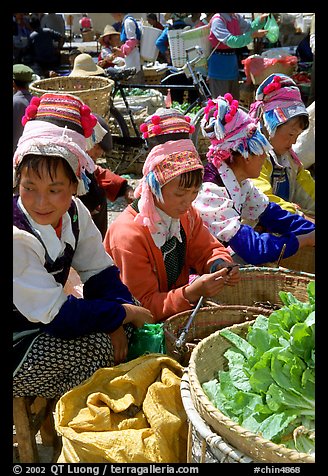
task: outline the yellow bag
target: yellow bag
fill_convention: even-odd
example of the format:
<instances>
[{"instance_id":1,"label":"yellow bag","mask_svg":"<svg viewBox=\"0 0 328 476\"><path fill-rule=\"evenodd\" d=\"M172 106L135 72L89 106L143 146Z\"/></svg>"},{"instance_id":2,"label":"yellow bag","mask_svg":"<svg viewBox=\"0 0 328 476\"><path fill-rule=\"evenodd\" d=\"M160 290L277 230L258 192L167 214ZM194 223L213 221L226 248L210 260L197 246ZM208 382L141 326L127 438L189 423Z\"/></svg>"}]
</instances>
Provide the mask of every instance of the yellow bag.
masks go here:
<instances>
[{"instance_id":1,"label":"yellow bag","mask_svg":"<svg viewBox=\"0 0 328 476\"><path fill-rule=\"evenodd\" d=\"M56 429L62 436L63 447L58 463L101 463L105 462L122 463L186 463L187 429L186 416L180 394L180 384L183 368L177 361L161 354L149 354L110 368L99 369L87 380L62 396L56 406L55 419Z\"/></svg>"}]
</instances>

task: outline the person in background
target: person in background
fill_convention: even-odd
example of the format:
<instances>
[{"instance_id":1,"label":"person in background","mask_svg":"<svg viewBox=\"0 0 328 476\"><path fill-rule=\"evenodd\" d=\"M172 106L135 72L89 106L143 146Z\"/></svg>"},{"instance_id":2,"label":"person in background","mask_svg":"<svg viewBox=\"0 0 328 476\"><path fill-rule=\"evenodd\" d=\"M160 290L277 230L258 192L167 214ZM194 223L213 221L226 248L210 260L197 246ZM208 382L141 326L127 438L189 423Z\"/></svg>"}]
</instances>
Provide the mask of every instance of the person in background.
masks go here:
<instances>
[{"instance_id":1,"label":"person in background","mask_svg":"<svg viewBox=\"0 0 328 476\"><path fill-rule=\"evenodd\" d=\"M59 32L64 39L65 37L65 20L63 14L59 13L55 13L51 12L52 13L47 13L43 15L40 19L40 24L41 28L46 28Z\"/></svg>"},{"instance_id":2,"label":"person in background","mask_svg":"<svg viewBox=\"0 0 328 476\"><path fill-rule=\"evenodd\" d=\"M128 205L134 200L134 191L126 179L112 172L108 169L103 168L96 163L99 158L112 150L112 139L109 127L105 120L99 114L94 114L98 121L91 136L87 140L87 153L95 163L95 169L93 173L86 172L87 176L90 180L88 192L80 197L81 200L91 213L92 219L104 238L108 227L107 204L107 200L113 202L120 197L124 197Z\"/></svg>"},{"instance_id":3,"label":"person in background","mask_svg":"<svg viewBox=\"0 0 328 476\"><path fill-rule=\"evenodd\" d=\"M206 25L206 22L205 22L200 18L202 14L203 13L192 13L191 16L192 27L195 28L201 27Z\"/></svg>"},{"instance_id":4,"label":"person in background","mask_svg":"<svg viewBox=\"0 0 328 476\"><path fill-rule=\"evenodd\" d=\"M281 73L269 75L258 87L255 94L255 100L250 107L250 114L255 118L260 119L262 130L272 145L272 149L266 159L258 178L254 178L253 181L257 188L269 197L270 201L278 204L285 210L299 214L311 220L315 218L315 182L309 171L305 169L295 152L293 148L300 134L309 127L309 114L302 100L300 91L293 79Z\"/></svg>"},{"instance_id":5,"label":"person in background","mask_svg":"<svg viewBox=\"0 0 328 476\"><path fill-rule=\"evenodd\" d=\"M76 194L80 195L87 191L86 171L94 171L94 163L86 152L86 140L92 133L97 120L86 105L76 97L69 94L48 93L32 99L23 119L25 126L14 156L13 237L13 311L11 324L13 329L13 397L36 395L48 398L57 398L91 376L97 369L117 364L126 360L128 349L128 340L134 326L140 327L146 322L152 322L152 315L148 310L138 305L128 288L122 283L118 269L104 249L99 231L94 224L88 211ZM77 298L64 292L64 288L71 266L79 275L83 284L83 298Z\"/></svg>"},{"instance_id":6,"label":"person in background","mask_svg":"<svg viewBox=\"0 0 328 476\"><path fill-rule=\"evenodd\" d=\"M34 71L29 67L23 64L14 64L13 67L13 153L15 152L17 145L19 139L22 134L23 130L23 126L21 121L23 116L24 116L26 107L29 105L32 95L29 90L29 85L32 80Z\"/></svg>"},{"instance_id":7,"label":"person in background","mask_svg":"<svg viewBox=\"0 0 328 476\"><path fill-rule=\"evenodd\" d=\"M308 100L308 105L310 105L315 99L315 15L314 13L311 20L310 31L310 46L313 56L313 61L311 71L311 83L310 92Z\"/></svg>"},{"instance_id":8,"label":"person in background","mask_svg":"<svg viewBox=\"0 0 328 476\"><path fill-rule=\"evenodd\" d=\"M40 77L48 77L51 70L56 70L60 64L60 51L66 38L59 32L48 28L42 28L38 16L32 16L30 20L30 25L33 30L29 37L28 44L29 65Z\"/></svg>"},{"instance_id":9,"label":"person in background","mask_svg":"<svg viewBox=\"0 0 328 476\"><path fill-rule=\"evenodd\" d=\"M144 76L141 65L140 48L141 31L137 22L131 13L111 13L115 21L122 21L122 27L120 35L121 47L113 47L113 51L114 57L123 57L127 68L136 68L136 73L133 77L126 80L129 83L144 83Z\"/></svg>"},{"instance_id":10,"label":"person in background","mask_svg":"<svg viewBox=\"0 0 328 476\"><path fill-rule=\"evenodd\" d=\"M26 52L28 44L28 39L32 31L29 22L27 14L21 13L14 13L13 20L13 63L22 63L24 59Z\"/></svg>"},{"instance_id":11,"label":"person in background","mask_svg":"<svg viewBox=\"0 0 328 476\"><path fill-rule=\"evenodd\" d=\"M89 17L87 13L82 13L82 16L80 20L79 19L80 31L83 32L84 32L92 30L93 26L91 18Z\"/></svg>"},{"instance_id":12,"label":"person in background","mask_svg":"<svg viewBox=\"0 0 328 476\"><path fill-rule=\"evenodd\" d=\"M69 60L69 65L71 72L74 67L74 63L75 59L78 55L82 53L82 51L77 48L75 48L71 50L70 49L68 58Z\"/></svg>"},{"instance_id":13,"label":"person in background","mask_svg":"<svg viewBox=\"0 0 328 476\"><path fill-rule=\"evenodd\" d=\"M156 14L154 13L147 13L147 14L146 18L148 22L152 27L162 30L164 29L164 25L163 25L159 22Z\"/></svg>"},{"instance_id":14,"label":"person in background","mask_svg":"<svg viewBox=\"0 0 328 476\"><path fill-rule=\"evenodd\" d=\"M165 142L152 148L146 159L143 169L143 176L135 192L136 200L123 211L109 227L104 240L105 248L121 271L122 279L142 305L151 311L155 322L162 321L177 313L192 309L202 296L209 297L216 295L226 285L235 285L239 280L238 268L233 268L229 274L227 265L231 264L232 260L228 251L204 226L198 213L192 204L201 186L203 174L203 166L196 149L190 138ZM189 283L191 267L201 276Z\"/></svg>"},{"instance_id":15,"label":"person in background","mask_svg":"<svg viewBox=\"0 0 328 476\"><path fill-rule=\"evenodd\" d=\"M229 92L238 100L239 98L239 68L237 50L246 46L255 38L260 38L264 37L267 31L263 29L268 13L263 14L251 22L243 18L241 14L237 13L215 13L210 20L210 29L209 40L213 49L208 60L208 71L209 87L213 98Z\"/></svg>"},{"instance_id":16,"label":"person in background","mask_svg":"<svg viewBox=\"0 0 328 476\"><path fill-rule=\"evenodd\" d=\"M115 58L114 52L113 48L115 47L120 48L121 44L120 37L120 33L115 30L113 26L109 25L106 25L103 34L98 38L101 48L98 58L98 65L103 68L114 67L121 58ZM123 67L126 61L122 60L122 65Z\"/></svg>"},{"instance_id":17,"label":"person in background","mask_svg":"<svg viewBox=\"0 0 328 476\"><path fill-rule=\"evenodd\" d=\"M205 170L202 188L194 202L206 226L219 241L231 248L233 260L244 264L261 265L278 260L283 253L286 258L293 255L303 246L315 246L315 224L297 215L284 210L254 186L251 179L258 177L263 163L272 147L269 141L260 131L258 121L238 107L238 101L233 99L231 93L226 93L224 97L220 96L214 100L210 99L205 109L205 114L201 124L203 134L212 141L207 155L208 161ZM261 233L254 228L261 227Z\"/></svg>"}]
</instances>

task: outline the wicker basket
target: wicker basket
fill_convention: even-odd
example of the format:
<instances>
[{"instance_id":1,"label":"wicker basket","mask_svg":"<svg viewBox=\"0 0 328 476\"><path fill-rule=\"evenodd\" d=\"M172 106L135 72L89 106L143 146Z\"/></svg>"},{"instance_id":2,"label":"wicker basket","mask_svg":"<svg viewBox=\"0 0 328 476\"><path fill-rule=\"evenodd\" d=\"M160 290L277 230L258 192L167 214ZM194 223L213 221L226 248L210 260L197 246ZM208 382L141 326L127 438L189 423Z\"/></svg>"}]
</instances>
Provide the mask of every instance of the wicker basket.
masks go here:
<instances>
[{"instance_id":1,"label":"wicker basket","mask_svg":"<svg viewBox=\"0 0 328 476\"><path fill-rule=\"evenodd\" d=\"M290 270L301 271L308 273L315 274L315 247L306 246L300 249L293 255L287 258L281 260L280 264L281 266ZM276 266L276 263L268 263L264 266Z\"/></svg>"},{"instance_id":2,"label":"wicker basket","mask_svg":"<svg viewBox=\"0 0 328 476\"><path fill-rule=\"evenodd\" d=\"M262 83L266 78L272 74L282 73L288 76L293 76L291 75L295 72L297 65L298 64L292 65L287 65L283 63L279 63L279 59L276 64L267 67L259 74L255 76L252 72L250 72L250 76L253 84L258 85Z\"/></svg>"},{"instance_id":3,"label":"wicker basket","mask_svg":"<svg viewBox=\"0 0 328 476\"><path fill-rule=\"evenodd\" d=\"M217 375L217 370L227 370L227 363L224 353L232 345L221 335L219 330L201 341L192 352L188 369L188 374L190 385L190 392L192 400L197 411L204 420L209 424L212 429L231 445L257 462L286 463L314 463L314 457L308 454L289 449L282 445L278 445L247 430L228 418L212 404L203 391L201 386L203 383L212 379ZM233 325L230 330L243 337L246 336L248 329L252 322L245 322L245 323Z\"/></svg>"},{"instance_id":4,"label":"wicker basket","mask_svg":"<svg viewBox=\"0 0 328 476\"><path fill-rule=\"evenodd\" d=\"M157 68L151 68L143 67L143 69L145 84L160 84L161 81L165 76L167 72L167 68L163 68L160 70L155 69Z\"/></svg>"},{"instance_id":5,"label":"wicker basket","mask_svg":"<svg viewBox=\"0 0 328 476\"><path fill-rule=\"evenodd\" d=\"M30 91L33 95L40 96L46 93L53 92L68 94L72 94L78 97L86 104L90 107L93 112L102 116L105 116L109 109L110 94L115 82L107 78L90 76L82 77L59 76L57 77L34 81L29 87Z\"/></svg>"},{"instance_id":6,"label":"wicker basket","mask_svg":"<svg viewBox=\"0 0 328 476\"><path fill-rule=\"evenodd\" d=\"M315 275L313 274L281 268L259 267L250 266L240 269L240 280L238 284L234 286L225 286L219 294L207 300L208 306L212 303L234 305L239 305L265 307L281 307L282 303L279 297L279 291L292 292L295 297L303 302L308 301L307 286L310 281L315 280Z\"/></svg>"},{"instance_id":7,"label":"wicker basket","mask_svg":"<svg viewBox=\"0 0 328 476\"><path fill-rule=\"evenodd\" d=\"M169 356L174 358L180 362L184 366L188 365L190 357L192 351L200 340L208 336L212 333L224 327L254 319L260 314L269 315L271 310L254 307L241 306L237 305L229 306L218 306L206 307L201 308L196 315L190 327L186 337L186 347L184 351L178 352L175 348L175 343L179 336L181 331L186 324L190 316L190 311L181 312L167 319L163 324L165 339L166 351Z\"/></svg>"},{"instance_id":8,"label":"wicker basket","mask_svg":"<svg viewBox=\"0 0 328 476\"><path fill-rule=\"evenodd\" d=\"M243 454L223 440L220 436L212 431L208 425L197 412L195 408L191 397L189 380L186 369L181 380L180 388L182 401L189 423L188 429L187 452L187 463L250 463L254 460Z\"/></svg>"}]
</instances>

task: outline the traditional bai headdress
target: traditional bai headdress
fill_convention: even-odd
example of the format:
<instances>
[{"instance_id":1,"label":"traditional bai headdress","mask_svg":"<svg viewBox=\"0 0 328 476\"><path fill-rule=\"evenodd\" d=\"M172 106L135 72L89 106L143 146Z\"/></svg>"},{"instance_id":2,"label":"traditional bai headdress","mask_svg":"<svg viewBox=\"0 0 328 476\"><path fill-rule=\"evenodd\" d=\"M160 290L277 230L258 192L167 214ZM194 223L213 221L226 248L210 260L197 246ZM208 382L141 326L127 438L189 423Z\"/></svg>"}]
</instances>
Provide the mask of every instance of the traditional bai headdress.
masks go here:
<instances>
[{"instance_id":1,"label":"traditional bai headdress","mask_svg":"<svg viewBox=\"0 0 328 476\"><path fill-rule=\"evenodd\" d=\"M255 118L259 118L263 117L263 123L269 134L269 137L273 137L278 126L285 123L290 119L302 115L309 117L308 112L302 100L300 91L293 79L283 74L277 73L269 76L260 84L256 91L255 97L256 101L250 105L250 115Z\"/></svg>"},{"instance_id":2,"label":"traditional bai headdress","mask_svg":"<svg viewBox=\"0 0 328 476\"><path fill-rule=\"evenodd\" d=\"M84 195L88 190L88 184L89 180L85 174L85 170L91 173L95 170L95 164L86 151L87 147L86 138L90 137L97 122L96 118L91 112L90 108L74 95L55 93L47 93L39 97L33 97L21 121L24 127L23 133L19 140L13 159L15 170L26 154L58 156L64 158L72 168L78 180L77 195ZM14 171L14 186L16 180Z\"/></svg>"},{"instance_id":3,"label":"traditional bai headdress","mask_svg":"<svg viewBox=\"0 0 328 476\"><path fill-rule=\"evenodd\" d=\"M149 227L151 234L157 231L156 223L160 222L160 217L156 210L154 199L154 195L159 201L163 202L161 190L162 187L176 177L184 173L199 169L203 170L203 166L193 142L189 138L175 141L168 141L163 144L155 146L148 155L143 167L143 176L134 193L136 198L141 197L138 204L139 212L135 219L136 222Z\"/></svg>"},{"instance_id":4,"label":"traditional bai headdress","mask_svg":"<svg viewBox=\"0 0 328 476\"><path fill-rule=\"evenodd\" d=\"M190 124L191 120L190 116L185 116L184 114L173 108L158 108L154 114L147 117L144 123L140 124L140 130L143 134L143 138L146 139L161 135L168 135L179 133L185 133L187 139L189 134L193 133L195 129L193 125Z\"/></svg>"},{"instance_id":5,"label":"traditional bai headdress","mask_svg":"<svg viewBox=\"0 0 328 476\"><path fill-rule=\"evenodd\" d=\"M213 100L209 99L206 107L204 116L201 122L201 127L203 135L211 140L211 144L207 156L208 160L218 168L222 161L230 158L232 150L238 152L245 158L250 154L259 155L270 151L272 147L267 139L260 131L258 121L238 107L239 105L238 101L233 99L231 93L226 93L224 97L220 96Z\"/></svg>"}]
</instances>

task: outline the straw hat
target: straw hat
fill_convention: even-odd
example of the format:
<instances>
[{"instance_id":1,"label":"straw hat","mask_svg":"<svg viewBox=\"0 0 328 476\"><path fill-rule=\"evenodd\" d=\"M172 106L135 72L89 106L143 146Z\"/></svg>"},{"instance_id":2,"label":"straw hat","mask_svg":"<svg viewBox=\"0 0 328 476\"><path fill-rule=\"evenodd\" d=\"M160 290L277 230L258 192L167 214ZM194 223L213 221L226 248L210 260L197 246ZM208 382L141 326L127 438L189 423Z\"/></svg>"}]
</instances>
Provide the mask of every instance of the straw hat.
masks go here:
<instances>
[{"instance_id":1,"label":"straw hat","mask_svg":"<svg viewBox=\"0 0 328 476\"><path fill-rule=\"evenodd\" d=\"M99 36L98 40L100 44L103 44L103 38L110 35L119 35L121 34L117 31L116 31L114 27L110 25L106 25L104 29L104 33L103 34Z\"/></svg>"},{"instance_id":2,"label":"straw hat","mask_svg":"<svg viewBox=\"0 0 328 476\"><path fill-rule=\"evenodd\" d=\"M105 73L104 69L95 64L95 63L90 55L85 53L77 55L74 60L74 64L73 69L69 76L76 77L96 75L100 75Z\"/></svg>"}]
</instances>

